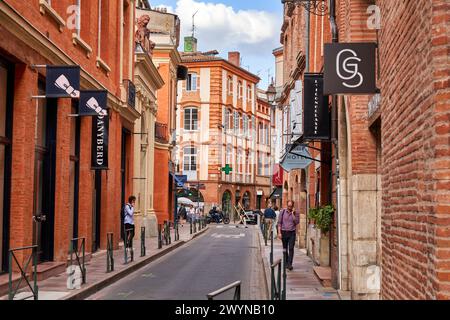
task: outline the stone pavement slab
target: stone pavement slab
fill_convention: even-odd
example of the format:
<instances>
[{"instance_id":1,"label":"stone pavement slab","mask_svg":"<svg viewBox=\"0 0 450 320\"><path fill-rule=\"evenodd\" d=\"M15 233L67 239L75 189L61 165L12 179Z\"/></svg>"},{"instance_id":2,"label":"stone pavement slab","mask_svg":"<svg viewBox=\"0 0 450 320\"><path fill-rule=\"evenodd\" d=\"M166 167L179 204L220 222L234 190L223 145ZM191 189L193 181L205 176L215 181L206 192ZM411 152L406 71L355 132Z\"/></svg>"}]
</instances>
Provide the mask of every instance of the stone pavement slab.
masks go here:
<instances>
[{"instance_id":1,"label":"stone pavement slab","mask_svg":"<svg viewBox=\"0 0 450 320\"><path fill-rule=\"evenodd\" d=\"M119 248L113 251L114 263L114 271L106 273L107 264L106 257L106 250L100 250L92 255L91 259L85 263L86 270L86 283L79 288L71 290L67 288L68 275L65 271L47 279L42 281L38 281L39 300L76 300L85 298L108 285L113 283L118 280L179 247L206 231L208 227L191 234L189 224L179 225L179 233L180 239L175 241L173 228L171 231L171 244L165 245L164 241L161 249L157 249L158 243L157 238L146 239L146 255L140 258L141 248L141 242L138 233L133 242L134 252L134 261L126 264L124 255L123 242L119 243ZM15 297L15 300L25 299L31 301L34 297L28 297L32 293L25 288L19 290ZM5 295L0 300L7 300L9 296Z\"/></svg>"}]
</instances>

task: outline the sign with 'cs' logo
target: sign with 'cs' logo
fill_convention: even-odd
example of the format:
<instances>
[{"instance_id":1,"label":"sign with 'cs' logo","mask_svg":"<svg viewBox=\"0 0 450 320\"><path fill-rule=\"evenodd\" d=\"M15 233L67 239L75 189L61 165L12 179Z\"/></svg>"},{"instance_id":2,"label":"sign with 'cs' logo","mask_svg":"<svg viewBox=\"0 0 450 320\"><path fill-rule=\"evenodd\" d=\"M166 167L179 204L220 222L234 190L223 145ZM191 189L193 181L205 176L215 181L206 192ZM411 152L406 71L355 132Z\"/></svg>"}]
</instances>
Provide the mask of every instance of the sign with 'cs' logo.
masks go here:
<instances>
[{"instance_id":1,"label":"sign with 'cs' logo","mask_svg":"<svg viewBox=\"0 0 450 320\"><path fill-rule=\"evenodd\" d=\"M377 92L376 83L376 76L375 57L376 43L333 43L325 45L324 86L324 95L337 94L373 94Z\"/></svg>"}]
</instances>

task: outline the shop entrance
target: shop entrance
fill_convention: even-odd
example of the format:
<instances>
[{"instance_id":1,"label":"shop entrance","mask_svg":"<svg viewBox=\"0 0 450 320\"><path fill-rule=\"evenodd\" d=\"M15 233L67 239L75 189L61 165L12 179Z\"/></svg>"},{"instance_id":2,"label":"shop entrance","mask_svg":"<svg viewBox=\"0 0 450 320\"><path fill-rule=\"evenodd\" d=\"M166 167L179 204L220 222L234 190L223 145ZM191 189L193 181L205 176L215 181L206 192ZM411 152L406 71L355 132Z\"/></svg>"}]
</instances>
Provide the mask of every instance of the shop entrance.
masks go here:
<instances>
[{"instance_id":1,"label":"shop entrance","mask_svg":"<svg viewBox=\"0 0 450 320\"><path fill-rule=\"evenodd\" d=\"M36 106L36 127L34 181L34 214L33 243L37 244L38 248L38 262L52 261L54 250L54 221L55 199L56 136L57 128L57 99L39 99ZM45 82L40 80L38 85L39 91L39 95L45 95Z\"/></svg>"}]
</instances>

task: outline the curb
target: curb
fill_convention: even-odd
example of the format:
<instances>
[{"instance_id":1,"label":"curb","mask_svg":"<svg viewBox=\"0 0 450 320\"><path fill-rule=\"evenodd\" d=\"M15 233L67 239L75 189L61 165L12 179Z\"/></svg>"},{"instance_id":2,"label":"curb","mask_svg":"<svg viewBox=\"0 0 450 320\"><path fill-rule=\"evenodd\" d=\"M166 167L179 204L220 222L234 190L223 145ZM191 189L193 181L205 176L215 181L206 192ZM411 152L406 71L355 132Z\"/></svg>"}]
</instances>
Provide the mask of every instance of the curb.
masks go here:
<instances>
[{"instance_id":1,"label":"curb","mask_svg":"<svg viewBox=\"0 0 450 320\"><path fill-rule=\"evenodd\" d=\"M64 297L58 300L82 300L90 296L108 286L132 273L167 254L187 243L205 232L210 228L207 227L201 230L194 234L190 239L186 240L181 240L175 243L169 247L167 247L156 254L147 258L120 271L108 278L104 279L85 287L83 290L70 295Z\"/></svg>"},{"instance_id":2,"label":"curb","mask_svg":"<svg viewBox=\"0 0 450 320\"><path fill-rule=\"evenodd\" d=\"M269 262L266 256L265 242L259 229L258 231L258 235L260 247L261 257L262 257L263 267L265 282L266 295L269 301L271 297L271 295L270 297L271 285L271 278L270 271L269 273L270 267Z\"/></svg>"}]
</instances>

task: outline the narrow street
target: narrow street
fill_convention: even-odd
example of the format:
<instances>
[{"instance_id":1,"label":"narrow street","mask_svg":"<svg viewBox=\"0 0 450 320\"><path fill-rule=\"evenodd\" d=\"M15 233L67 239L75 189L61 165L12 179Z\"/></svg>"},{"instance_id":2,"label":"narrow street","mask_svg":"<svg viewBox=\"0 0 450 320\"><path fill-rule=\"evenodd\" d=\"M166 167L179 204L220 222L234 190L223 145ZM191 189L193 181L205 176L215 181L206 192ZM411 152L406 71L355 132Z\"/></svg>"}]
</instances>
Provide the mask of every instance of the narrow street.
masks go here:
<instances>
[{"instance_id":1,"label":"narrow street","mask_svg":"<svg viewBox=\"0 0 450 320\"><path fill-rule=\"evenodd\" d=\"M154 262L88 298L90 300L206 300L207 294L238 280L242 281L241 286L241 299L267 299L257 233L259 228L250 225L247 229L230 224L231 225L211 225L209 230L197 239ZM226 300L232 299L233 290L216 298Z\"/></svg>"}]
</instances>

